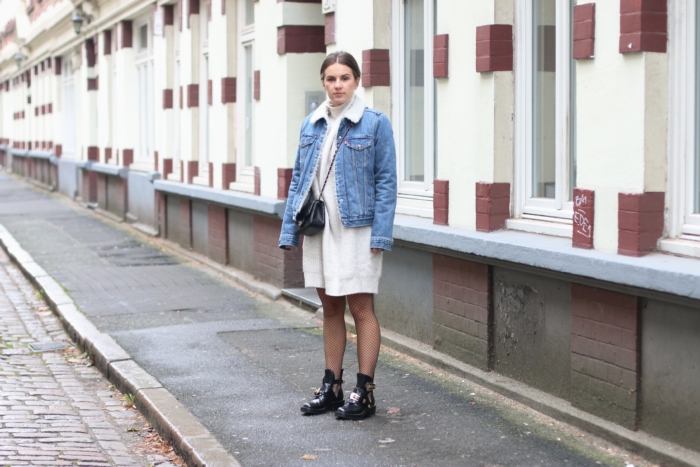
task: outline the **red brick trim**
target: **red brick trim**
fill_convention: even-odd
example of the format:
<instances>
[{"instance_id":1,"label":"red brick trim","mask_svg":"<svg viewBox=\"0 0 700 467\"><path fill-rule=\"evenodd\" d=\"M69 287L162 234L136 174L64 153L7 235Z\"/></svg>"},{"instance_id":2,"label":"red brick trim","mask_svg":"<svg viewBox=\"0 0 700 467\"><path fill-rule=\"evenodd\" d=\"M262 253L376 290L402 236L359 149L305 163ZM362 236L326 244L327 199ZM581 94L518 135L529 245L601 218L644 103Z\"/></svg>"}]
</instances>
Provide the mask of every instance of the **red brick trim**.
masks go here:
<instances>
[{"instance_id":1,"label":"red brick trim","mask_svg":"<svg viewBox=\"0 0 700 467\"><path fill-rule=\"evenodd\" d=\"M173 159L171 158L164 158L163 161L163 171L162 171L164 178L168 175L172 173L173 173Z\"/></svg>"},{"instance_id":2,"label":"red brick trim","mask_svg":"<svg viewBox=\"0 0 700 467\"><path fill-rule=\"evenodd\" d=\"M667 7L667 0L620 0L620 31L619 52L623 54L641 51L667 53L667 24L668 20Z\"/></svg>"},{"instance_id":3,"label":"red brick trim","mask_svg":"<svg viewBox=\"0 0 700 467\"><path fill-rule=\"evenodd\" d=\"M213 187L214 176L214 172L213 163L209 162L208 165L208 185L209 187Z\"/></svg>"},{"instance_id":4,"label":"red brick trim","mask_svg":"<svg viewBox=\"0 0 700 467\"><path fill-rule=\"evenodd\" d=\"M209 258L221 264L228 264L228 211L225 207L216 205L208 204L208 254Z\"/></svg>"},{"instance_id":5,"label":"red brick trim","mask_svg":"<svg viewBox=\"0 0 700 467\"><path fill-rule=\"evenodd\" d=\"M277 0L277 3L283 3L287 2L292 3L316 3L321 4L323 0ZM260 0L255 0L253 1L257 2Z\"/></svg>"},{"instance_id":6,"label":"red brick trim","mask_svg":"<svg viewBox=\"0 0 700 467\"><path fill-rule=\"evenodd\" d=\"M190 19L193 14L199 15L200 11L200 0L187 0L188 10L187 20L188 19L187 25L188 29L191 27L191 19Z\"/></svg>"},{"instance_id":7,"label":"red brick trim","mask_svg":"<svg viewBox=\"0 0 700 467\"><path fill-rule=\"evenodd\" d=\"M89 146L87 149L87 155L88 161L99 161L99 148L96 146Z\"/></svg>"},{"instance_id":8,"label":"red brick trim","mask_svg":"<svg viewBox=\"0 0 700 467\"><path fill-rule=\"evenodd\" d=\"M604 418L620 423L631 429L636 429L636 415L639 384L639 354L640 350L639 327L640 322L638 298L634 296L579 284L571 283L571 308L572 312L571 335L571 363L572 387L574 391L573 404Z\"/></svg>"},{"instance_id":9,"label":"red brick trim","mask_svg":"<svg viewBox=\"0 0 700 467\"><path fill-rule=\"evenodd\" d=\"M390 86L391 82L390 77L390 53L388 49L369 49L362 52L362 87L385 86Z\"/></svg>"},{"instance_id":10,"label":"red brick trim","mask_svg":"<svg viewBox=\"0 0 700 467\"><path fill-rule=\"evenodd\" d=\"M447 78L449 69L448 65L449 61L449 34L434 35L433 54L433 70L434 78Z\"/></svg>"},{"instance_id":11,"label":"red brick trim","mask_svg":"<svg viewBox=\"0 0 700 467\"><path fill-rule=\"evenodd\" d=\"M90 38L85 40L85 48L86 60L88 68L94 67L96 63L96 52L94 39Z\"/></svg>"},{"instance_id":12,"label":"red brick trim","mask_svg":"<svg viewBox=\"0 0 700 467\"><path fill-rule=\"evenodd\" d=\"M199 107L199 84L188 84L187 87L187 108Z\"/></svg>"},{"instance_id":13,"label":"red brick trim","mask_svg":"<svg viewBox=\"0 0 700 467\"><path fill-rule=\"evenodd\" d=\"M228 191L230 183L237 181L236 180L236 163L222 163L222 188Z\"/></svg>"},{"instance_id":14,"label":"red brick trim","mask_svg":"<svg viewBox=\"0 0 700 467\"><path fill-rule=\"evenodd\" d=\"M54 72L56 76L60 76L61 75L62 65L61 57L54 57L54 64L55 64L54 68Z\"/></svg>"},{"instance_id":15,"label":"red brick trim","mask_svg":"<svg viewBox=\"0 0 700 467\"><path fill-rule=\"evenodd\" d=\"M52 102L51 104L50 102L47 106L47 112L48 114L52 114L53 112Z\"/></svg>"},{"instance_id":16,"label":"red brick trim","mask_svg":"<svg viewBox=\"0 0 700 467\"><path fill-rule=\"evenodd\" d=\"M226 15L226 1L228 0L221 0L221 15Z\"/></svg>"},{"instance_id":17,"label":"red brick trim","mask_svg":"<svg viewBox=\"0 0 700 467\"><path fill-rule=\"evenodd\" d=\"M96 77L94 78L88 78L87 83L87 90L90 91L94 91L98 90L98 78Z\"/></svg>"},{"instance_id":18,"label":"red brick trim","mask_svg":"<svg viewBox=\"0 0 700 467\"><path fill-rule=\"evenodd\" d=\"M182 109L183 109L183 86L180 86L179 89L179 108Z\"/></svg>"},{"instance_id":19,"label":"red brick trim","mask_svg":"<svg viewBox=\"0 0 700 467\"><path fill-rule=\"evenodd\" d=\"M434 224L439 225L448 225L449 221L449 180L436 180L432 183L434 184L433 207L433 214Z\"/></svg>"},{"instance_id":20,"label":"red brick trim","mask_svg":"<svg viewBox=\"0 0 700 467\"><path fill-rule=\"evenodd\" d=\"M208 105L212 105L213 103L213 82L212 80L208 80L207 85L207 97Z\"/></svg>"},{"instance_id":21,"label":"red brick trim","mask_svg":"<svg viewBox=\"0 0 700 467\"><path fill-rule=\"evenodd\" d=\"M133 162L134 158L133 153L133 149L123 149L122 152L123 166L128 168Z\"/></svg>"},{"instance_id":22,"label":"red brick trim","mask_svg":"<svg viewBox=\"0 0 700 467\"><path fill-rule=\"evenodd\" d=\"M292 168L278 168L278 191L277 195L278 199L282 200L287 198L288 193L292 178L293 170Z\"/></svg>"},{"instance_id":23,"label":"red brick trim","mask_svg":"<svg viewBox=\"0 0 700 467\"><path fill-rule=\"evenodd\" d=\"M589 249L593 249L594 219L594 208L595 202L593 190L589 190L578 188L574 188L574 206L573 223L572 246L578 248Z\"/></svg>"},{"instance_id":24,"label":"red brick trim","mask_svg":"<svg viewBox=\"0 0 700 467\"><path fill-rule=\"evenodd\" d=\"M109 162L112 158L112 148L105 148L104 151L105 159L105 163L109 163Z\"/></svg>"},{"instance_id":25,"label":"red brick trim","mask_svg":"<svg viewBox=\"0 0 700 467\"><path fill-rule=\"evenodd\" d=\"M120 22L121 28L121 48L131 48L133 41L133 28L132 30L133 24L131 20L125 20Z\"/></svg>"},{"instance_id":26,"label":"red brick trim","mask_svg":"<svg viewBox=\"0 0 700 467\"><path fill-rule=\"evenodd\" d=\"M588 3L574 6L574 10L573 57L575 59L591 58L594 56L595 34L595 3Z\"/></svg>"},{"instance_id":27,"label":"red brick trim","mask_svg":"<svg viewBox=\"0 0 700 467\"><path fill-rule=\"evenodd\" d=\"M642 194L619 193L618 198L618 254L637 257L645 255L653 251L656 247L657 242L663 233L665 201L665 194L661 192L647 192Z\"/></svg>"},{"instance_id":28,"label":"red brick trim","mask_svg":"<svg viewBox=\"0 0 700 467\"><path fill-rule=\"evenodd\" d=\"M188 184L192 184L193 180L194 177L198 176L199 162L197 161L187 161L187 182Z\"/></svg>"},{"instance_id":29,"label":"red brick trim","mask_svg":"<svg viewBox=\"0 0 700 467\"><path fill-rule=\"evenodd\" d=\"M287 25L278 27L277 44L277 54L296 53L326 53L325 36L325 26L303 26Z\"/></svg>"},{"instance_id":30,"label":"red brick trim","mask_svg":"<svg viewBox=\"0 0 700 467\"><path fill-rule=\"evenodd\" d=\"M501 229L505 227L505 222L510 216L510 183L496 183L476 182L476 227L478 231L489 232Z\"/></svg>"},{"instance_id":31,"label":"red brick trim","mask_svg":"<svg viewBox=\"0 0 700 467\"><path fill-rule=\"evenodd\" d=\"M324 22L324 40L326 45L332 44L336 42L335 35L335 13L333 12L325 15Z\"/></svg>"},{"instance_id":32,"label":"red brick trim","mask_svg":"<svg viewBox=\"0 0 700 467\"><path fill-rule=\"evenodd\" d=\"M173 107L173 90L171 89L164 89L163 92L163 109L172 109Z\"/></svg>"},{"instance_id":33,"label":"red brick trim","mask_svg":"<svg viewBox=\"0 0 700 467\"><path fill-rule=\"evenodd\" d=\"M58 144L54 146L54 155L59 158L62 156L62 145Z\"/></svg>"},{"instance_id":34,"label":"red brick trim","mask_svg":"<svg viewBox=\"0 0 700 467\"><path fill-rule=\"evenodd\" d=\"M236 77L223 77L222 80L222 103L235 103L237 98L236 89Z\"/></svg>"},{"instance_id":35,"label":"red brick trim","mask_svg":"<svg viewBox=\"0 0 700 467\"><path fill-rule=\"evenodd\" d=\"M500 24L488 25L476 27L476 72L513 71L513 48L512 25Z\"/></svg>"},{"instance_id":36,"label":"red brick trim","mask_svg":"<svg viewBox=\"0 0 700 467\"><path fill-rule=\"evenodd\" d=\"M260 196L261 194L261 176L260 167L254 167L254 195Z\"/></svg>"},{"instance_id":37,"label":"red brick trim","mask_svg":"<svg viewBox=\"0 0 700 467\"><path fill-rule=\"evenodd\" d=\"M257 70L254 71L254 75L253 96L255 100L260 100L261 92L260 72L261 71Z\"/></svg>"},{"instance_id":38,"label":"red brick trim","mask_svg":"<svg viewBox=\"0 0 700 467\"><path fill-rule=\"evenodd\" d=\"M164 5L163 8L163 16L164 26L173 26L174 24L174 5L170 4L172 5Z\"/></svg>"},{"instance_id":39,"label":"red brick trim","mask_svg":"<svg viewBox=\"0 0 700 467\"><path fill-rule=\"evenodd\" d=\"M104 31L103 32L103 56L107 56L111 55L111 50L112 46L111 42L112 36L112 31L110 30L106 30Z\"/></svg>"},{"instance_id":40,"label":"red brick trim","mask_svg":"<svg viewBox=\"0 0 700 467\"><path fill-rule=\"evenodd\" d=\"M159 168L159 153L158 151L154 151L154 171L156 171L157 172Z\"/></svg>"}]
</instances>

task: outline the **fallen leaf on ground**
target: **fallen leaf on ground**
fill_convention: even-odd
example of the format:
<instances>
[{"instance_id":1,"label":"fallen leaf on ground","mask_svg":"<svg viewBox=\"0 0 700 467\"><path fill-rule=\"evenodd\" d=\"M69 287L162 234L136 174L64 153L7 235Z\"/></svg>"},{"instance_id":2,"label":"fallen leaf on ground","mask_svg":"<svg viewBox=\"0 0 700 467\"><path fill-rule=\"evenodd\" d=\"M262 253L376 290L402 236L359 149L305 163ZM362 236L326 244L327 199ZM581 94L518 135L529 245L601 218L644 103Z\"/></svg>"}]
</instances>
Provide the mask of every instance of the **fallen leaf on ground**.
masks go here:
<instances>
[{"instance_id":1,"label":"fallen leaf on ground","mask_svg":"<svg viewBox=\"0 0 700 467\"><path fill-rule=\"evenodd\" d=\"M303 460L314 460L318 459L318 455L306 454L300 458Z\"/></svg>"},{"instance_id":2,"label":"fallen leaf on ground","mask_svg":"<svg viewBox=\"0 0 700 467\"><path fill-rule=\"evenodd\" d=\"M378 441L380 444L384 444L393 443L395 442L395 440L390 438L385 438L387 439L381 439Z\"/></svg>"},{"instance_id":3,"label":"fallen leaf on ground","mask_svg":"<svg viewBox=\"0 0 700 467\"><path fill-rule=\"evenodd\" d=\"M386 410L388 415L389 414L392 415L397 414L400 412L400 408L396 407L388 407Z\"/></svg>"}]
</instances>

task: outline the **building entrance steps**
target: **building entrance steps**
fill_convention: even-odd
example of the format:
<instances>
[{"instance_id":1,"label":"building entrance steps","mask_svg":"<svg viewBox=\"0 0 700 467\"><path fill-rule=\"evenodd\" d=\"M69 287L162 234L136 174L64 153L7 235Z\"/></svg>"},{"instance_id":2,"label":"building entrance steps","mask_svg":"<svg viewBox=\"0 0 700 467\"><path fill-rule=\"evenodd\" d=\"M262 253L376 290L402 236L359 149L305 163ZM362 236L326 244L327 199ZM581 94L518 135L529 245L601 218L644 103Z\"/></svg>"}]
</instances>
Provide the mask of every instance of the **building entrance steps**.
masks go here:
<instances>
[{"instance_id":1,"label":"building entrance steps","mask_svg":"<svg viewBox=\"0 0 700 467\"><path fill-rule=\"evenodd\" d=\"M314 459L321 465L621 465L629 461L639 466L652 464L591 435L539 413L470 381L466 364L459 377L385 347L376 372L378 415L359 423L339 422L330 414L313 417L301 417L299 407L313 395L324 369L321 323L314 315L280 300L274 301L242 288L226 276L172 250L160 248L160 242L133 232L128 226L112 224L60 197L39 192L0 174L0 222L7 232L0 234L3 246L23 264L47 275L38 277L45 293L56 294L56 308L77 340L94 354L97 365L124 390L130 387L149 421L171 439L193 465L202 465L207 454L215 465L307 465L303 459ZM385 337L403 344L412 355L444 368L447 358L386 331ZM357 367L352 334L346 352L344 388L349 395ZM641 440L653 448L646 452L669 461L654 439ZM507 378L485 374L494 384L508 385ZM694 465L679 454L671 459L677 464ZM618 442L629 435L617 426ZM513 395L528 391L513 384ZM547 410L546 400L538 408Z\"/></svg>"}]
</instances>

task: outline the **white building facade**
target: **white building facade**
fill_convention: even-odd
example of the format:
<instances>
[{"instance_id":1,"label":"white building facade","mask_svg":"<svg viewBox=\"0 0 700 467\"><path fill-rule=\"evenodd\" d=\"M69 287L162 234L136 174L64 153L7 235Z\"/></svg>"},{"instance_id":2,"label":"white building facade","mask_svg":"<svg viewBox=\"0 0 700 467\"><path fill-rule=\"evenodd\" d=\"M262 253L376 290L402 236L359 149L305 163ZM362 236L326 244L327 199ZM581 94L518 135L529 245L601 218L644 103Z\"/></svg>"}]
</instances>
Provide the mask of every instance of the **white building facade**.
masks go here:
<instances>
[{"instance_id":1,"label":"white building facade","mask_svg":"<svg viewBox=\"0 0 700 467\"><path fill-rule=\"evenodd\" d=\"M0 6L0 146L3 166L150 234L157 235L282 290L303 287L300 250L285 255L276 245L302 121L325 98L318 71L325 54L342 49L355 55L364 73L358 95L390 117L395 132L399 189L394 251L385 255L385 271L376 304L381 325L474 366L515 378L598 416L699 451L700 411L692 396L700 391L700 366L691 363L700 346L700 9L693 0L312 0L25 0L6 0Z\"/></svg>"}]
</instances>

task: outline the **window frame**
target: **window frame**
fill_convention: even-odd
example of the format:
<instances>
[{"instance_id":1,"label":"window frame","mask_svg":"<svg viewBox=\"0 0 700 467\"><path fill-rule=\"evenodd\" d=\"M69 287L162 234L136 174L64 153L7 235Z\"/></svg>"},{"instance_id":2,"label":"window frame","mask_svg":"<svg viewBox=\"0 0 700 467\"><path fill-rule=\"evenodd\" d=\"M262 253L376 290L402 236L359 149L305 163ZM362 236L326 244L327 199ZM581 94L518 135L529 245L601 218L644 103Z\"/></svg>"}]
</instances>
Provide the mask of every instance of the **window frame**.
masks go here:
<instances>
[{"instance_id":1,"label":"window frame","mask_svg":"<svg viewBox=\"0 0 700 467\"><path fill-rule=\"evenodd\" d=\"M210 143L210 106L208 100L208 82L210 77L209 64L209 35L210 28L208 11L209 7L209 3L202 1L201 3L199 17L199 39L198 43L199 65L198 76L199 74L198 99L198 121L199 142L198 153L198 176L193 179L194 184L209 186L210 171L209 166L209 162L211 162Z\"/></svg>"},{"instance_id":2,"label":"window frame","mask_svg":"<svg viewBox=\"0 0 700 467\"><path fill-rule=\"evenodd\" d=\"M433 84L424 86L424 139L423 143L424 153L424 181L420 182L405 180L406 158L405 150L406 122L405 114L406 108L406 84L405 35L406 31L405 18L405 10L406 0L393 0L392 22L395 26L392 31L391 71L392 81L392 118L396 142L398 186L397 213L433 218L433 182L435 178L437 153L435 145L436 141L435 125L436 109L436 80L433 75L433 45L435 30L435 0L424 0L423 37L424 35L423 82Z\"/></svg>"},{"instance_id":3,"label":"window frame","mask_svg":"<svg viewBox=\"0 0 700 467\"><path fill-rule=\"evenodd\" d=\"M77 123L79 107L78 101L79 97L76 86L76 73L72 67L72 54L70 53L62 57L61 83L62 105L61 111L62 131L62 152L64 156L76 158L77 153ZM66 86L72 86L72 96L66 96ZM72 148L69 143L72 142Z\"/></svg>"},{"instance_id":4,"label":"window frame","mask_svg":"<svg viewBox=\"0 0 700 467\"><path fill-rule=\"evenodd\" d=\"M136 115L134 122L134 158L133 169L151 170L153 166L155 146L155 114L154 91L154 63L152 14L136 19L133 23L134 69L134 107ZM146 26L146 35L147 43L145 49L142 48L140 33L143 26ZM140 81L141 73L145 74L145 84Z\"/></svg>"},{"instance_id":5,"label":"window frame","mask_svg":"<svg viewBox=\"0 0 700 467\"><path fill-rule=\"evenodd\" d=\"M572 86L575 82L575 61L572 65L572 23L574 2L557 2L555 41L556 45L555 82L555 199L533 197L534 116L534 42L534 6L532 2L516 2L516 29L515 92L514 139L514 218L563 224L563 229L549 233L571 236L570 230L567 226L572 225L573 203L571 199L572 183L572 156L575 157L575 149L572 143L575 139L575 120L570 119L575 106L574 101L576 93ZM526 224L509 222L508 227L527 230Z\"/></svg>"}]
</instances>

